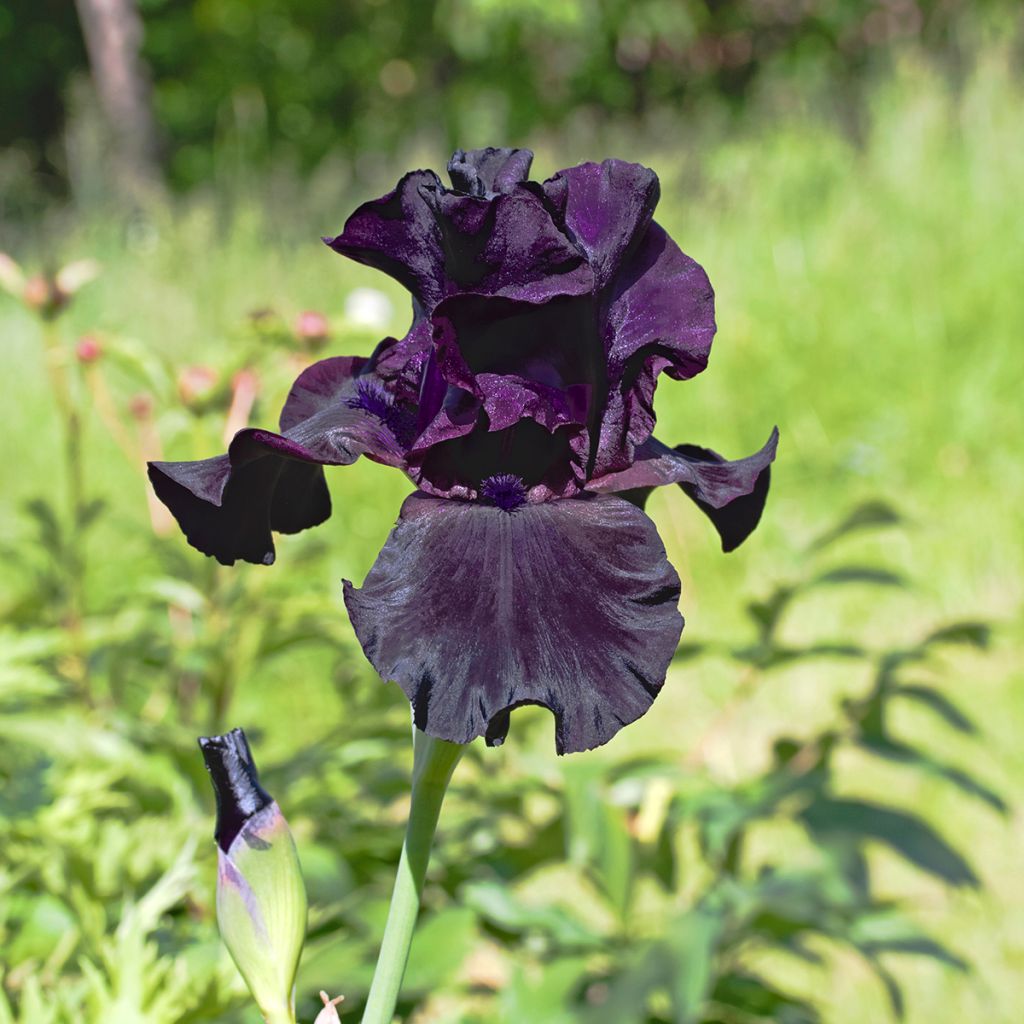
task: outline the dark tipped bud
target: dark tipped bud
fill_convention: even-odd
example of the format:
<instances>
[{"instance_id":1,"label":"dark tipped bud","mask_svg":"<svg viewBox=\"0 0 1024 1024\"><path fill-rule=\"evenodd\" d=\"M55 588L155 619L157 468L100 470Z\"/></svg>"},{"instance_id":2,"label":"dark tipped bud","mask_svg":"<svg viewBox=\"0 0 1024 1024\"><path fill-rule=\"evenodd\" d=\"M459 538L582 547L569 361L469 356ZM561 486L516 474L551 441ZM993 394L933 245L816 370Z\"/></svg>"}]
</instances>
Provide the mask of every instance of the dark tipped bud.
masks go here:
<instances>
[{"instance_id":1,"label":"dark tipped bud","mask_svg":"<svg viewBox=\"0 0 1024 1024\"><path fill-rule=\"evenodd\" d=\"M260 784L257 770L245 734L239 727L224 735L199 738L198 742L215 791L217 814L214 836L220 848L226 853L247 821L274 801Z\"/></svg>"},{"instance_id":2,"label":"dark tipped bud","mask_svg":"<svg viewBox=\"0 0 1024 1024\"><path fill-rule=\"evenodd\" d=\"M295 845L287 823L278 806L260 784L250 748L241 728L222 735L198 740L214 787L217 807L215 834L218 848L217 915L221 936L268 1024L294 1024L294 981L305 934L307 901Z\"/></svg>"}]
</instances>

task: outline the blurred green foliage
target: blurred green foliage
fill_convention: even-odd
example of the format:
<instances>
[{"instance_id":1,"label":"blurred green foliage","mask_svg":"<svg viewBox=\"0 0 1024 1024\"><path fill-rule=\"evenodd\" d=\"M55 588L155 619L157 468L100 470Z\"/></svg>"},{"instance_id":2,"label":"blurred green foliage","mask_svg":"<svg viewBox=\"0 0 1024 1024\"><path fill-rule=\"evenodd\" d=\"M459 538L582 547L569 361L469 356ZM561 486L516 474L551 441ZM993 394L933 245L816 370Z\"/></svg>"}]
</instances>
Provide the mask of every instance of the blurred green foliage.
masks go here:
<instances>
[{"instance_id":1,"label":"blurred green foliage","mask_svg":"<svg viewBox=\"0 0 1024 1024\"><path fill-rule=\"evenodd\" d=\"M1015 17L1014 0L588 0L138 0L146 28L144 54L153 75L153 98L172 182L185 186L208 180L216 170L217 145L231 145L247 165L262 165L272 158L307 170L332 155L359 162L365 175L379 168L381 158L424 138L443 139L448 148L525 142L572 119L592 125L745 98L766 75L800 92L810 85L844 109L854 104L866 73L909 43L925 45L953 70L959 66L971 24L987 11ZM33 166L49 172L53 185L70 172L60 145L64 98L88 66L71 3L7 0L0 10L0 39L7 57L0 65L0 143L20 143Z\"/></svg>"},{"instance_id":2,"label":"blurred green foliage","mask_svg":"<svg viewBox=\"0 0 1024 1024\"><path fill-rule=\"evenodd\" d=\"M503 749L473 749L459 768L444 815L401 1011L408 1024L504 1021L741 1024L876 1021L903 1010L911 1022L1017 1021L1024 902L1012 816L1019 816L1024 549L1015 512L1024 500L1019 392L1024 252L1013 210L1024 204L1024 152L1017 144L1024 92L1008 52L992 47L955 88L940 68L911 57L867 97L871 118L863 143L808 113L743 122L742 132L699 123L686 151L639 133L622 135L620 152L644 156L663 176L662 222L707 268L718 289L720 333L709 373L659 392L659 436L710 444L730 455L750 449L776 417L784 438L766 519L747 547L725 560L696 512L665 492L648 506L682 578L687 631L655 710L598 753L556 760L549 716L523 708ZM198 457L218 452L231 411L271 423L290 380L321 341L296 336L295 315L307 305L329 313L329 352L367 352L380 334L404 329L407 306L394 287L322 250L315 236L337 226L350 204L302 178L104 216L57 207L28 231L9 231L25 268L47 270L86 254L103 262L103 274L47 321L0 295L0 396L11 457L0 463L0 1024L253 1023L246 994L215 933L213 806L194 736L240 723L250 733L267 787L281 802L296 836L311 896L310 940L299 981L304 1020L313 1019L318 988L347 994L342 1020L355 1020L369 980L401 840L409 782L408 709L400 693L372 676L344 618L339 578L363 578L409 485L396 473L362 463L331 475L336 513L324 528L281 541L277 566L218 568L147 512L142 456ZM79 455L65 445L52 374L61 375L81 427ZM354 291L368 284L384 289L392 313L368 318ZM539 155L542 172L570 161L561 150Z\"/></svg>"}]
</instances>

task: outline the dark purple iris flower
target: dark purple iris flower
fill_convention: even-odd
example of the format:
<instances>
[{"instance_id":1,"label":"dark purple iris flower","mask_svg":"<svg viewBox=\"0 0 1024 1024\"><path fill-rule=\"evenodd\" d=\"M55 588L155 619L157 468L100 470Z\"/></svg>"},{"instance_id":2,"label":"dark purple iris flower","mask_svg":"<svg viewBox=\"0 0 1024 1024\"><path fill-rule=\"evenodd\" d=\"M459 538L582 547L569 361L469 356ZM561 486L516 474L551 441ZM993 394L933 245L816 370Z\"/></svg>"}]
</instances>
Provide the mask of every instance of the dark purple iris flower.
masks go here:
<instances>
[{"instance_id":1,"label":"dark purple iris flower","mask_svg":"<svg viewBox=\"0 0 1024 1024\"><path fill-rule=\"evenodd\" d=\"M237 433L226 455L198 462L150 464L150 478L193 546L225 563L274 561L273 531L292 533L322 523L331 512L322 466L351 464L361 455L404 471L416 486L361 590L345 583L345 603L365 654L383 678L397 680L412 703L417 726L431 735L461 744L483 734L491 744L504 740L512 708L539 703L554 712L558 752L582 751L602 744L652 706L684 625L677 609L680 581L642 504L652 487L677 483L711 519L728 551L740 544L757 524L765 502L778 431L758 453L734 463L695 445L668 447L654 438L654 391L659 374L686 380L705 369L715 329L713 291L706 275L651 217L659 197L659 179L646 167L616 160L578 165L540 183L527 180L532 154L523 149L456 151L449 165L450 189L431 171L409 172L391 193L358 208L329 247L397 279L413 293L413 323L403 339L384 339L369 358L329 357L302 372L285 403L278 432L249 428Z\"/></svg>"}]
</instances>

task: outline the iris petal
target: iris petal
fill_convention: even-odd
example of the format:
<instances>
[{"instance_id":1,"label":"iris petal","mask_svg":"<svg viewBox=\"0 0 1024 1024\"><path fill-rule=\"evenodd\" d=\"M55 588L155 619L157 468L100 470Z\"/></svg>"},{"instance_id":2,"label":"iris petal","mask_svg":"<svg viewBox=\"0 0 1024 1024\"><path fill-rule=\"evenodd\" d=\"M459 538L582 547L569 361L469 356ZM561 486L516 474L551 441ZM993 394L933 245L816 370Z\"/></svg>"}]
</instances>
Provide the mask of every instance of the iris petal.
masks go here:
<instances>
[{"instance_id":1,"label":"iris petal","mask_svg":"<svg viewBox=\"0 0 1024 1024\"><path fill-rule=\"evenodd\" d=\"M560 171L543 185L545 194L584 252L595 276L597 290L605 287L617 273L622 262L638 242L650 222L660 195L659 181L653 171L641 165L618 160L606 160L600 164L586 163Z\"/></svg>"},{"instance_id":2,"label":"iris petal","mask_svg":"<svg viewBox=\"0 0 1024 1024\"><path fill-rule=\"evenodd\" d=\"M636 507L614 496L589 496L505 510L495 506L433 498L417 493L407 498L397 524L360 590L345 582L345 599L354 628L368 659L383 677L398 682L412 703L417 726L431 735L461 744L483 735L493 744L503 740L512 708L538 703L555 713L557 751L564 753L596 748L647 711L662 685L683 625L678 609L679 583L652 522Z\"/></svg>"},{"instance_id":3,"label":"iris petal","mask_svg":"<svg viewBox=\"0 0 1024 1024\"><path fill-rule=\"evenodd\" d=\"M586 489L600 493L632 492L642 505L653 487L677 483L711 520L721 536L723 550L730 551L742 543L758 524L766 501L770 480L770 467L776 456L779 434L776 427L765 444L756 454L731 462L712 450L693 445L681 445L672 450L653 437L636 450L636 461L628 468L590 481Z\"/></svg>"},{"instance_id":4,"label":"iris petal","mask_svg":"<svg viewBox=\"0 0 1024 1024\"><path fill-rule=\"evenodd\" d=\"M519 183L527 179L534 154L528 149L501 148L487 147L468 151L456 149L448 163L448 172L454 188L460 192L471 195L491 197L497 194L510 192Z\"/></svg>"},{"instance_id":5,"label":"iris petal","mask_svg":"<svg viewBox=\"0 0 1024 1024\"><path fill-rule=\"evenodd\" d=\"M594 277L580 250L553 221L542 199L524 187L489 198L453 193L438 187L424 186L420 192L434 214L441 236L445 294L494 295L536 303L558 296L590 293Z\"/></svg>"},{"instance_id":6,"label":"iris petal","mask_svg":"<svg viewBox=\"0 0 1024 1024\"><path fill-rule=\"evenodd\" d=\"M683 253L659 225L652 223L638 249L622 268L609 290L603 327L608 364L609 396L601 427L595 475L623 468L631 461L634 448L649 437L656 423L653 405L657 377L663 371L676 380L689 379L706 368L716 327L713 290L702 267Z\"/></svg>"},{"instance_id":7,"label":"iris petal","mask_svg":"<svg viewBox=\"0 0 1024 1024\"><path fill-rule=\"evenodd\" d=\"M340 235L323 239L334 251L388 274L407 288L425 309L430 309L443 295L440 231L432 212L420 192L423 185L441 186L440 180L434 172L418 170L405 174L393 191L380 198L363 204L348 218Z\"/></svg>"},{"instance_id":8,"label":"iris petal","mask_svg":"<svg viewBox=\"0 0 1024 1024\"><path fill-rule=\"evenodd\" d=\"M361 393L360 385L371 378L353 378L366 361L339 357L318 362L303 372L293 387L281 415L282 434L247 427L236 434L226 455L194 462L150 462L149 476L157 495L174 515L191 545L228 566L238 560L270 565L275 558L271 532L293 533L323 523L332 509L321 466L350 464L363 454L389 465L401 465L405 449L394 427Z\"/></svg>"}]
</instances>

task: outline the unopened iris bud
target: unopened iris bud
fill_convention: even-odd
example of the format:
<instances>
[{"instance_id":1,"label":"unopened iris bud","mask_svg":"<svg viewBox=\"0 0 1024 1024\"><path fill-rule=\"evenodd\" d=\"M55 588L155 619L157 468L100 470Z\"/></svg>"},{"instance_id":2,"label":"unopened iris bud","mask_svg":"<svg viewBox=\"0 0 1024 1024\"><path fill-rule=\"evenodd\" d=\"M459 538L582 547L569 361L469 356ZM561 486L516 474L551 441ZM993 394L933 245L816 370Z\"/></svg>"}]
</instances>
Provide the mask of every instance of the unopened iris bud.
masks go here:
<instances>
[{"instance_id":1,"label":"unopened iris bud","mask_svg":"<svg viewBox=\"0 0 1024 1024\"><path fill-rule=\"evenodd\" d=\"M221 936L244 979L267 1024L294 1024L294 981L305 934L307 906L306 896L294 840L277 804L261 786L246 738L241 728L222 735L198 740L214 787L217 805L215 836L218 846L217 913Z\"/></svg>"}]
</instances>

